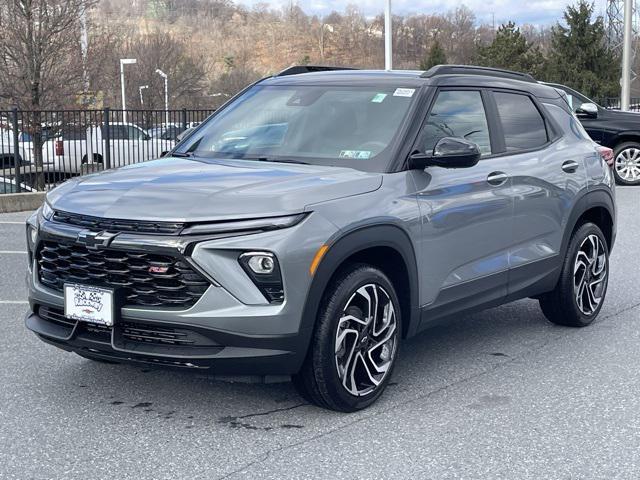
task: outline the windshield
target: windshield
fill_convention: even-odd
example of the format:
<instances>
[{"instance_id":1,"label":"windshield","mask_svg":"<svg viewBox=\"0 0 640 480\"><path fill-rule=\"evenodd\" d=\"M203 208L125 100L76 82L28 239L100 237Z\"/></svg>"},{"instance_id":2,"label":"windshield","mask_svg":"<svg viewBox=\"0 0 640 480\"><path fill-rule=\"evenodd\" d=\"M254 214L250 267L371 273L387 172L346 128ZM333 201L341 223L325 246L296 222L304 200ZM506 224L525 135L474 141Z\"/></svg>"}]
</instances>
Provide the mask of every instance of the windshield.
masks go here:
<instances>
[{"instance_id":1,"label":"windshield","mask_svg":"<svg viewBox=\"0 0 640 480\"><path fill-rule=\"evenodd\" d=\"M215 116L183 145L177 151L181 153L192 153L198 156L271 161L283 161L327 165L345 166L367 171L384 171L389 163L392 144L416 94L415 89L403 88L351 87L298 85L294 86L256 86L252 88Z\"/></svg>"}]
</instances>

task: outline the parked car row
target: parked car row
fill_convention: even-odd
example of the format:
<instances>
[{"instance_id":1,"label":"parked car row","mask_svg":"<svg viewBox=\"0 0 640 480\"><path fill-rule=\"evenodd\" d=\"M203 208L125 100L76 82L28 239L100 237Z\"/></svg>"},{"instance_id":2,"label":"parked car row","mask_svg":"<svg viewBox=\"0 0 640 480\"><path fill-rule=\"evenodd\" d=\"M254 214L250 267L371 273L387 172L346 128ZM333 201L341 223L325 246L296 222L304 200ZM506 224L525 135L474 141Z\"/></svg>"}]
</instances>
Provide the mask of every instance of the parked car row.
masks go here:
<instances>
[{"instance_id":1,"label":"parked car row","mask_svg":"<svg viewBox=\"0 0 640 480\"><path fill-rule=\"evenodd\" d=\"M158 136L154 137L135 124L122 122L109 123L108 142L104 141L107 137L107 127L103 125L84 127L66 126L55 136L45 139L42 148L43 172L71 175L82 173L83 166L95 164L106 166L107 148L109 152L109 167L116 167L144 161L162 156L175 146L177 137L184 129L174 125L153 130ZM19 165L28 168L34 165L34 143L31 135L25 132L19 132L19 149L16 155L13 131L0 127L0 169L11 169Z\"/></svg>"},{"instance_id":2,"label":"parked car row","mask_svg":"<svg viewBox=\"0 0 640 480\"><path fill-rule=\"evenodd\" d=\"M107 136L107 129L106 125L98 126L93 126L83 130L70 129L62 132L61 136L47 141L43 147L43 154L45 171L69 174L80 174L84 165L95 165L106 166L107 148L109 149L109 167L117 167L144 161L162 156L175 146L175 140L161 138L153 138L141 128L136 125L127 123L113 123L108 126L108 134L109 142L104 141Z\"/></svg>"}]
</instances>

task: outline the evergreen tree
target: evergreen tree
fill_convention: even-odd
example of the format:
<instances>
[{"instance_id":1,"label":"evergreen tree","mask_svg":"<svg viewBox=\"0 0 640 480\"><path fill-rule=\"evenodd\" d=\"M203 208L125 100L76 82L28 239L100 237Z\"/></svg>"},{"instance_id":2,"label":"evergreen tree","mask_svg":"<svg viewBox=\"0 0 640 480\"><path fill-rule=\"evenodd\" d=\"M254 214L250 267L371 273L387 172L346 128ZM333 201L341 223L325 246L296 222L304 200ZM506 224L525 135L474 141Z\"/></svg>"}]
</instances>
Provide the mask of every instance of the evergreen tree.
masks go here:
<instances>
[{"instance_id":1,"label":"evergreen tree","mask_svg":"<svg viewBox=\"0 0 640 480\"><path fill-rule=\"evenodd\" d=\"M551 48L544 76L546 80L567 85L591 97L619 96L620 58L606 45L605 30L603 18L599 16L593 21L594 4L589 4L584 0L580 0L575 6L568 6L564 14L566 27L558 23L552 30Z\"/></svg>"},{"instance_id":2,"label":"evergreen tree","mask_svg":"<svg viewBox=\"0 0 640 480\"><path fill-rule=\"evenodd\" d=\"M420 70L427 70L434 66L447 63L446 53L438 40L434 39L427 56L420 63Z\"/></svg>"},{"instance_id":3,"label":"evergreen tree","mask_svg":"<svg viewBox=\"0 0 640 480\"><path fill-rule=\"evenodd\" d=\"M509 22L500 26L491 44L478 47L477 63L483 66L507 69L520 72L529 73L536 76L539 72L543 63L542 55L538 48L529 43L513 22Z\"/></svg>"}]
</instances>

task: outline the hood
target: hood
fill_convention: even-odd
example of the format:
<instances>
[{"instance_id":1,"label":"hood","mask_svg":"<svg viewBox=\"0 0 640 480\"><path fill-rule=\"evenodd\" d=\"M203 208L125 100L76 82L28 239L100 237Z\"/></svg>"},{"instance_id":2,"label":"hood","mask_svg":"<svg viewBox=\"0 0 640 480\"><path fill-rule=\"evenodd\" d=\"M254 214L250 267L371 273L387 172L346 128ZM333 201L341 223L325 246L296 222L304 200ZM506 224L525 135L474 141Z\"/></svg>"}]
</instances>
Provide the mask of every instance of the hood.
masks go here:
<instances>
[{"instance_id":1,"label":"hood","mask_svg":"<svg viewBox=\"0 0 640 480\"><path fill-rule=\"evenodd\" d=\"M378 173L367 173L348 168L239 160L218 160L169 157L70 180L48 193L47 200L54 209L97 217L121 219L140 219L158 221L195 222L255 218L301 213L308 205L374 191L382 184L382 175Z\"/></svg>"}]
</instances>

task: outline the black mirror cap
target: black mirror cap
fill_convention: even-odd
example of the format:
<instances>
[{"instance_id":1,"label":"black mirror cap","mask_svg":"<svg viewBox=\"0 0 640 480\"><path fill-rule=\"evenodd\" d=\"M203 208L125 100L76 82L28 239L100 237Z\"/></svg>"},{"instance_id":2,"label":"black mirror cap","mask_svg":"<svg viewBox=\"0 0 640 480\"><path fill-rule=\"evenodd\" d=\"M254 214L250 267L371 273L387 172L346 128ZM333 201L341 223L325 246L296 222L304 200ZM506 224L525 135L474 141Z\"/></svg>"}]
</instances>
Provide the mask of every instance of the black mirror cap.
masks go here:
<instances>
[{"instance_id":1,"label":"black mirror cap","mask_svg":"<svg viewBox=\"0 0 640 480\"><path fill-rule=\"evenodd\" d=\"M411 155L409 159L409 169L423 169L430 166L436 166L444 168L468 168L476 165L480 159L481 153L477 144L462 138L452 137L443 137L437 143L432 154L421 153L417 152Z\"/></svg>"}]
</instances>

